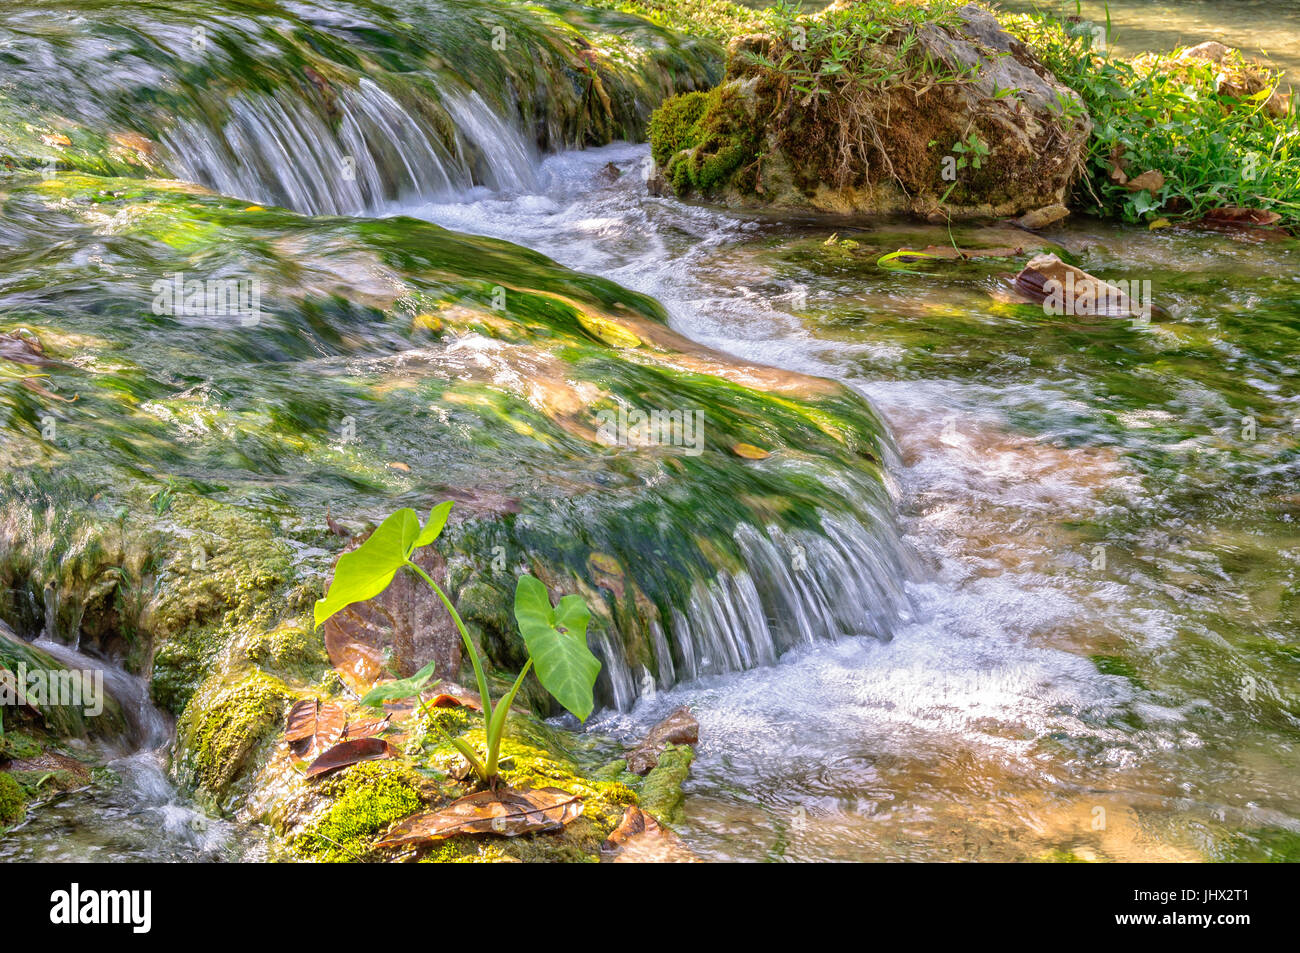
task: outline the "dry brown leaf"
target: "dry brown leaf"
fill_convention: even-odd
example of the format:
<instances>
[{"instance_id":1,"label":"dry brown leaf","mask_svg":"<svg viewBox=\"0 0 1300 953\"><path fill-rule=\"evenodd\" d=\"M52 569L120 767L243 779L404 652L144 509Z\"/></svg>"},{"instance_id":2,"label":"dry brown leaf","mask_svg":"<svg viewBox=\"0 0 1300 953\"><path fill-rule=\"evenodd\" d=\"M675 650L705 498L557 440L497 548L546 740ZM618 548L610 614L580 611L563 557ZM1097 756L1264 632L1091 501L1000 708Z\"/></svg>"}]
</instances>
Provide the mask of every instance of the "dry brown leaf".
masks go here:
<instances>
[{"instance_id":1,"label":"dry brown leaf","mask_svg":"<svg viewBox=\"0 0 1300 953\"><path fill-rule=\"evenodd\" d=\"M296 703L290 710L284 738L289 742L291 757L296 761L306 761L314 758L326 751L344 736L347 715L344 707L332 702L321 704L313 699Z\"/></svg>"},{"instance_id":2,"label":"dry brown leaf","mask_svg":"<svg viewBox=\"0 0 1300 953\"><path fill-rule=\"evenodd\" d=\"M601 847L601 858L603 862L624 863L692 863L698 860L673 832L663 827L650 815L635 806L629 806L619 824Z\"/></svg>"},{"instance_id":3,"label":"dry brown leaf","mask_svg":"<svg viewBox=\"0 0 1300 953\"><path fill-rule=\"evenodd\" d=\"M363 761L393 756L388 743L382 739L374 738L361 738L353 740L342 741L327 750L312 762L304 774L305 778L310 779Z\"/></svg>"},{"instance_id":4,"label":"dry brown leaf","mask_svg":"<svg viewBox=\"0 0 1300 953\"><path fill-rule=\"evenodd\" d=\"M1149 170L1123 183L1124 187L1130 191L1136 192L1146 190L1154 195L1163 188L1165 181L1163 174L1155 170Z\"/></svg>"},{"instance_id":5,"label":"dry brown leaf","mask_svg":"<svg viewBox=\"0 0 1300 953\"><path fill-rule=\"evenodd\" d=\"M389 727L391 722L391 715L386 715L382 718L348 724L343 734L344 740L353 740L377 736Z\"/></svg>"},{"instance_id":6,"label":"dry brown leaf","mask_svg":"<svg viewBox=\"0 0 1300 953\"><path fill-rule=\"evenodd\" d=\"M425 844L464 834L493 834L510 837L526 834L558 831L582 814L583 805L581 797L556 788L520 789L503 787L495 791L484 791L458 799L441 810L414 815L396 823L376 846L391 847Z\"/></svg>"}]
</instances>

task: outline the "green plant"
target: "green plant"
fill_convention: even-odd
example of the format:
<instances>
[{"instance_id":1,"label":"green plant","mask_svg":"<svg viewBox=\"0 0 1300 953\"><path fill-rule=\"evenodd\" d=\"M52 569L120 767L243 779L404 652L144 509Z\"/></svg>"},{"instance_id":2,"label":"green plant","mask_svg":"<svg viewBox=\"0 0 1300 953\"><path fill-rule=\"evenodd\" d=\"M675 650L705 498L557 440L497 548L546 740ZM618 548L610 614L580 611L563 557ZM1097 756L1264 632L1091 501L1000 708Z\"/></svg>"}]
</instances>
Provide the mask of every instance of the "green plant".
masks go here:
<instances>
[{"instance_id":1,"label":"green plant","mask_svg":"<svg viewBox=\"0 0 1300 953\"><path fill-rule=\"evenodd\" d=\"M955 165L958 170L969 166L974 169L980 169L984 158L988 156L990 150L977 133L972 132L966 140L955 143L952 148L952 152L958 156Z\"/></svg>"},{"instance_id":2,"label":"green plant","mask_svg":"<svg viewBox=\"0 0 1300 953\"><path fill-rule=\"evenodd\" d=\"M1182 54L1146 54L1127 61L1106 51L1103 41L1110 31L1088 22L1063 22L1046 15L1003 15L1002 20L1008 31L1027 44L1060 81L1078 93L1094 123L1086 160L1086 188L1097 210L1135 222L1171 214L1194 220L1217 208L1235 206L1274 212L1290 227L1300 223L1300 130L1294 97L1286 96L1282 74L1248 62L1237 52L1228 53L1218 62ZM1161 173L1160 188L1131 188L1128 179L1149 171Z\"/></svg>"},{"instance_id":3,"label":"green plant","mask_svg":"<svg viewBox=\"0 0 1300 953\"><path fill-rule=\"evenodd\" d=\"M451 600L439 585L411 559L415 550L435 542L445 526L452 505L450 501L434 506L423 528L415 512L407 507L389 515L360 547L339 557L330 587L313 611L317 627L348 605L368 600L382 593L403 568L414 572L427 583L452 617L472 665L481 699L487 749L483 758L466 741L452 737L448 739L467 760L480 782L487 787L497 785L500 747L510 708L529 671L535 670L539 683L567 710L584 722L594 708L594 684L601 665L586 645L586 631L591 613L580 595L566 595L553 607L545 585L527 573L518 579L513 609L529 658L508 691L493 704L482 657ZM378 686L361 699L364 704L377 705L386 700L418 696L433 678L433 664L407 679Z\"/></svg>"}]
</instances>

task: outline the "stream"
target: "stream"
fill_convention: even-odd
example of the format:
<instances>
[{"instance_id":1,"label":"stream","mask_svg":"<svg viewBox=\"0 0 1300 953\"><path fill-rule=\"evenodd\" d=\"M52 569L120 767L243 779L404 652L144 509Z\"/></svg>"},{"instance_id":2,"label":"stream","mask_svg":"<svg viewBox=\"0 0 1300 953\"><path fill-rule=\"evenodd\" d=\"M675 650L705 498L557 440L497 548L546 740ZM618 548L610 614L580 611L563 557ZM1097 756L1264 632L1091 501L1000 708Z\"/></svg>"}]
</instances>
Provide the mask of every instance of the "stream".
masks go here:
<instances>
[{"instance_id":1,"label":"stream","mask_svg":"<svg viewBox=\"0 0 1300 953\"><path fill-rule=\"evenodd\" d=\"M846 254L824 245L836 228L726 213L645 196L643 146L617 146L547 158L544 192L407 209L451 228L506 237L659 298L684 335L751 360L835 378L861 391L884 413L902 456L895 469L907 542L921 568L907 584L915 617L896 627L891 642L855 638L790 653L776 667L711 678L642 700L629 715L610 715L597 726L634 735L680 704L692 705L701 722L701 747L688 788L686 841L709 859L858 860L1020 859L1062 851L1087 859L1184 860L1251 855L1240 828L1265 828L1265 839L1300 833L1295 713L1295 576L1300 538L1295 518L1295 354L1298 286L1295 242L1256 245L1203 234L1162 235L1085 220L1057 236L1094 273L1149 275L1173 322L1138 332L1121 322L1033 332L996 300L997 266L980 277L883 275L873 260L886 250L947 243L946 229L897 223L838 229L876 254ZM1239 398L1282 425L1261 429L1254 444L1232 448ZM1232 340L1243 314L1277 334ZM625 171L613 184L592 186L610 161Z\"/></svg>"}]
</instances>

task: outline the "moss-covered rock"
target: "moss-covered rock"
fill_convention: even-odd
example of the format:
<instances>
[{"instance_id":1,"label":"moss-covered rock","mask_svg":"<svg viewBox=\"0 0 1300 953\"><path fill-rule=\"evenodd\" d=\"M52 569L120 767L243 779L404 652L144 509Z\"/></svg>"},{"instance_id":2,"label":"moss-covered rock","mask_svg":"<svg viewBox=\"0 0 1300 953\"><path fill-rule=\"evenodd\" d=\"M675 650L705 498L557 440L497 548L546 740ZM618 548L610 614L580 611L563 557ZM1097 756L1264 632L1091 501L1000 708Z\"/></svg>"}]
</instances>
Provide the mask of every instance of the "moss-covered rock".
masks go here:
<instances>
[{"instance_id":1,"label":"moss-covered rock","mask_svg":"<svg viewBox=\"0 0 1300 953\"><path fill-rule=\"evenodd\" d=\"M1079 96L1055 78L983 8L943 0L906 6L881 0L840 0L825 11L801 17L785 9L767 12L761 32L732 38L724 83L706 95L685 94L665 103L650 120L652 152L673 192L736 204L877 215L903 212L968 217L1016 214L1066 201L1068 189L1082 170L1090 123Z\"/></svg>"},{"instance_id":2,"label":"moss-covered rock","mask_svg":"<svg viewBox=\"0 0 1300 953\"><path fill-rule=\"evenodd\" d=\"M245 793L253 764L283 725L284 716L293 696L283 681L254 670L232 681L223 673L215 673L200 687L193 704L187 708L177 727L177 773L202 803L218 811L228 810L239 795Z\"/></svg>"},{"instance_id":3,"label":"moss-covered rock","mask_svg":"<svg viewBox=\"0 0 1300 953\"><path fill-rule=\"evenodd\" d=\"M639 789L639 800L644 810L653 815L661 822L671 826L680 822L684 796L682 787L689 775L690 766L694 758L694 749L688 745L669 744L660 755L657 765L645 777Z\"/></svg>"},{"instance_id":4,"label":"moss-covered rock","mask_svg":"<svg viewBox=\"0 0 1300 953\"><path fill-rule=\"evenodd\" d=\"M12 825L22 819L26 812L26 803L27 799L21 786L6 772L0 772L0 827Z\"/></svg>"}]
</instances>

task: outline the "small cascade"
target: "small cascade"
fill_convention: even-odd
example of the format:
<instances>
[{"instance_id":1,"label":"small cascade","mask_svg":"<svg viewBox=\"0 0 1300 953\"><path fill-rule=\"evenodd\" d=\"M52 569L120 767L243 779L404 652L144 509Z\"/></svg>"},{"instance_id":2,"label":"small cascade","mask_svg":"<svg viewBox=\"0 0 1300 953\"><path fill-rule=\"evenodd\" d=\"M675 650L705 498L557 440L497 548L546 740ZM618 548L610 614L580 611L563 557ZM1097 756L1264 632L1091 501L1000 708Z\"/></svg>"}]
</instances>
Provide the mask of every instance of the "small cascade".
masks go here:
<instances>
[{"instance_id":1,"label":"small cascade","mask_svg":"<svg viewBox=\"0 0 1300 953\"><path fill-rule=\"evenodd\" d=\"M906 585L911 575L910 557L886 513L870 528L852 519L822 515L820 533L770 527L764 532L742 524L734 535L742 555L743 569L719 571L713 578L697 582L690 593L687 611L673 610L667 632L656 622L648 634L658 670L657 678L644 669L636 673L612 640L597 632L595 648L602 660L607 703L626 712L642 696L699 678L773 665L790 649L861 635L887 642L913 615Z\"/></svg>"},{"instance_id":2,"label":"small cascade","mask_svg":"<svg viewBox=\"0 0 1300 953\"><path fill-rule=\"evenodd\" d=\"M355 88L339 88L328 110L291 92L239 96L228 102L226 119L215 124L205 116L180 120L164 140L175 174L229 195L310 214L351 214L383 212L397 202L449 198L476 186L509 192L535 188L536 150L519 129L493 111L477 92L443 91L440 102L429 98L409 106L373 81L362 78Z\"/></svg>"},{"instance_id":3,"label":"small cascade","mask_svg":"<svg viewBox=\"0 0 1300 953\"><path fill-rule=\"evenodd\" d=\"M174 734L171 720L151 703L147 681L114 665L44 637L32 644L72 670L102 672L104 692L117 701L127 718L127 736L104 743L96 751L119 780L115 783L95 782L84 789L57 795L28 814L27 820L0 842L0 862L44 862L124 860L163 862L248 859L248 844L236 848L236 826L205 815L179 796L167 773L167 754Z\"/></svg>"}]
</instances>

